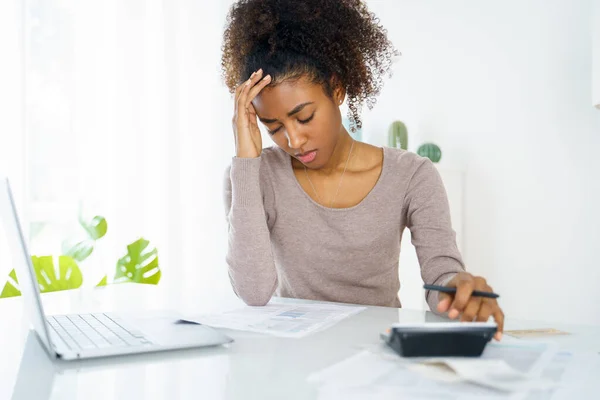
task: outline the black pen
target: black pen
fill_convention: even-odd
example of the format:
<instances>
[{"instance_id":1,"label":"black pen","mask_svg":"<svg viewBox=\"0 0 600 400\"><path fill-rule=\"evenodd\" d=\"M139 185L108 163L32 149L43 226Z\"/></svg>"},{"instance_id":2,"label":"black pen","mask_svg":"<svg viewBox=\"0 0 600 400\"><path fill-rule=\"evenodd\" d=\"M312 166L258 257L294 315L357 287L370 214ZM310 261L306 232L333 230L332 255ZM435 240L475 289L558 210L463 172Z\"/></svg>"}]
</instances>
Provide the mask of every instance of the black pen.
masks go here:
<instances>
[{"instance_id":1,"label":"black pen","mask_svg":"<svg viewBox=\"0 0 600 400\"><path fill-rule=\"evenodd\" d=\"M450 293L455 294L457 289L454 287L448 287L435 285L431 285L425 284L423 289L433 290L446 293ZM498 294L491 292L486 292L482 291L474 290L471 295L474 296L489 298L498 298L499 296Z\"/></svg>"}]
</instances>

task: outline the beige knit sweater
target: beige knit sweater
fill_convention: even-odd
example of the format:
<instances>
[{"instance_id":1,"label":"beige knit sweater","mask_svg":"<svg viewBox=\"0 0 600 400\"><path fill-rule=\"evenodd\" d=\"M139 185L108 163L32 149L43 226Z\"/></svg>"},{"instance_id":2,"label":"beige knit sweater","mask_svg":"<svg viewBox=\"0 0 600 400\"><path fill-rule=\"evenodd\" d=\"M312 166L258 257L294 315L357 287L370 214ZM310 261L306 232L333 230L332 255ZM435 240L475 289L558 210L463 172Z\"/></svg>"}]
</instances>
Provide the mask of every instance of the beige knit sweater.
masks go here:
<instances>
[{"instance_id":1,"label":"beige knit sweater","mask_svg":"<svg viewBox=\"0 0 600 400\"><path fill-rule=\"evenodd\" d=\"M277 147L265 148L259 158L247 159L234 157L225 175L224 202L229 236L227 262L234 292L249 305L264 305L274 294L285 297L319 300L358 304L400 307L399 291L400 287L399 266L401 237L405 227L410 230L419 260L423 282L433 284L443 284L464 267L452 227L446 192L438 172L430 160L403 150L385 148L381 175L371 192L356 206L342 209L328 208L313 201L301 187L294 175L289 155ZM436 292L424 292L431 309L435 310L438 297Z\"/></svg>"}]
</instances>

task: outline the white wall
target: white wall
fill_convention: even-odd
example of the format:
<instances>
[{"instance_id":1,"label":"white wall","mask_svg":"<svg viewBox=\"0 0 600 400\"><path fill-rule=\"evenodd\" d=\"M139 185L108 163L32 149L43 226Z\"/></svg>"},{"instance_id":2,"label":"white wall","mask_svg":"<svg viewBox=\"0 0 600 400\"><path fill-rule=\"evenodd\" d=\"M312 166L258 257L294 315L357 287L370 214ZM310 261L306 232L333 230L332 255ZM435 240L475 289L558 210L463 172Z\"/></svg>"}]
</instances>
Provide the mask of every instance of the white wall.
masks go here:
<instances>
[{"instance_id":1,"label":"white wall","mask_svg":"<svg viewBox=\"0 0 600 400\"><path fill-rule=\"evenodd\" d=\"M593 56L593 104L600 109L600 0L592 0L593 4L592 22L593 36L592 46Z\"/></svg>"},{"instance_id":2,"label":"white wall","mask_svg":"<svg viewBox=\"0 0 600 400\"><path fill-rule=\"evenodd\" d=\"M402 53L392 79L388 80L374 110L363 112L365 141L384 146L388 124L395 119L405 120L409 129L409 148L414 151L424 140L433 140L442 147L444 165L466 168L466 195L464 254L469 271L485 276L501 297L501 303L508 317L571 322L586 321L600 324L600 303L597 299L597 286L600 282L600 210L600 112L590 105L592 81L591 0L507 0L503 1L445 0L372 0L367 3L387 29L391 39Z\"/></svg>"}]
</instances>

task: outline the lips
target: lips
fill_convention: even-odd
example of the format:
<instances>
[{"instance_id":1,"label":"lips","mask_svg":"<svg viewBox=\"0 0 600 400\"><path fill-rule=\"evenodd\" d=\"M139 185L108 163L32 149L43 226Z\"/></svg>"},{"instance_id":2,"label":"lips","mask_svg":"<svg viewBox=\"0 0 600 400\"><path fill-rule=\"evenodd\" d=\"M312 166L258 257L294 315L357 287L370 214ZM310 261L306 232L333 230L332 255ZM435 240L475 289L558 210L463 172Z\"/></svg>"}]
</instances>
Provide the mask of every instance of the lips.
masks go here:
<instances>
[{"instance_id":1,"label":"lips","mask_svg":"<svg viewBox=\"0 0 600 400\"><path fill-rule=\"evenodd\" d=\"M317 150L313 150L311 151L296 155L296 158L305 164L312 162L316 158L317 152Z\"/></svg>"}]
</instances>

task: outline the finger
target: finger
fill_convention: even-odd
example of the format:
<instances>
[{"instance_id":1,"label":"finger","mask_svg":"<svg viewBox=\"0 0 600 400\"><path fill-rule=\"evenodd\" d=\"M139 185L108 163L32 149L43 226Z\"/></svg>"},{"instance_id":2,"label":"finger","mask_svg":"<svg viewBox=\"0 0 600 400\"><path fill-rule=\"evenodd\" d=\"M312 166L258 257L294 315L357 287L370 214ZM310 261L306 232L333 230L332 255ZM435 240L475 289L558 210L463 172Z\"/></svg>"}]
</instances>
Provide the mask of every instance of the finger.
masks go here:
<instances>
[{"instance_id":1,"label":"finger","mask_svg":"<svg viewBox=\"0 0 600 400\"><path fill-rule=\"evenodd\" d=\"M497 327L497 332L495 335L496 340L500 340L502 336L504 324L504 314L496 302L493 312L493 316L495 321L496 321L498 328Z\"/></svg>"},{"instance_id":2,"label":"finger","mask_svg":"<svg viewBox=\"0 0 600 400\"><path fill-rule=\"evenodd\" d=\"M259 69L252 74L249 79L250 83L250 88L251 88L259 82L263 77L263 70L261 69Z\"/></svg>"},{"instance_id":3,"label":"finger","mask_svg":"<svg viewBox=\"0 0 600 400\"><path fill-rule=\"evenodd\" d=\"M238 86L236 89L235 95L234 102L237 108L238 101L242 91L245 87L245 84L249 81L247 80L238 85Z\"/></svg>"},{"instance_id":4,"label":"finger","mask_svg":"<svg viewBox=\"0 0 600 400\"><path fill-rule=\"evenodd\" d=\"M237 94L239 95L244 87L244 86L248 81L249 80L253 80L258 74L262 74L262 69L260 69L258 70L253 72L248 79L240 84L236 90Z\"/></svg>"},{"instance_id":5,"label":"finger","mask_svg":"<svg viewBox=\"0 0 600 400\"><path fill-rule=\"evenodd\" d=\"M239 108L239 102L242 92L246 87L246 84L250 81L248 80L240 84L236 90L236 94L234 102L234 115L237 115Z\"/></svg>"},{"instance_id":6,"label":"finger","mask_svg":"<svg viewBox=\"0 0 600 400\"><path fill-rule=\"evenodd\" d=\"M247 98L247 102L246 106L250 103L251 103L254 98L271 82L271 76L267 75L258 82L250 91Z\"/></svg>"},{"instance_id":7,"label":"finger","mask_svg":"<svg viewBox=\"0 0 600 400\"><path fill-rule=\"evenodd\" d=\"M256 122L257 115L256 117L256 111L252 103L250 102L246 109L247 112L252 121Z\"/></svg>"},{"instance_id":8,"label":"finger","mask_svg":"<svg viewBox=\"0 0 600 400\"><path fill-rule=\"evenodd\" d=\"M235 99L236 107L238 106L240 98L245 89L247 89L246 85L250 85L251 86L258 81L259 77L262 73L262 69L259 69L259 70L252 73L249 79L240 84L236 90L236 95Z\"/></svg>"},{"instance_id":9,"label":"finger","mask_svg":"<svg viewBox=\"0 0 600 400\"><path fill-rule=\"evenodd\" d=\"M480 322L484 322L488 321L493 311L493 307L490 303L490 299L484 298L486 299L482 299L482 303L478 313L477 316L476 321Z\"/></svg>"},{"instance_id":10,"label":"finger","mask_svg":"<svg viewBox=\"0 0 600 400\"><path fill-rule=\"evenodd\" d=\"M236 99L234 103L234 111L232 120L232 124L235 126L240 122L240 116L243 120L245 111L244 107L240 107L240 100L244 91L248 89L248 85L251 83L250 79L241 84L237 89L238 93L236 96ZM235 132L235 127L233 131Z\"/></svg>"},{"instance_id":11,"label":"finger","mask_svg":"<svg viewBox=\"0 0 600 400\"><path fill-rule=\"evenodd\" d=\"M472 293L474 289L475 281L471 278L469 279L464 279L457 282L456 288L457 288L455 296L451 306L449 317L457 313L462 313L468 303Z\"/></svg>"},{"instance_id":12,"label":"finger","mask_svg":"<svg viewBox=\"0 0 600 400\"><path fill-rule=\"evenodd\" d=\"M247 114L246 99L247 97L249 92L252 85L252 82L249 78L244 85L244 87L241 92L237 104L237 115L241 116L242 119L245 118L246 112Z\"/></svg>"},{"instance_id":13,"label":"finger","mask_svg":"<svg viewBox=\"0 0 600 400\"><path fill-rule=\"evenodd\" d=\"M238 143L238 131L244 127L247 123L246 111L244 107L240 107L240 101L242 94L249 86L250 80L247 80L244 84L240 85L240 95L237 99L235 103L234 111L232 119L233 133L235 145L237 149Z\"/></svg>"},{"instance_id":14,"label":"finger","mask_svg":"<svg viewBox=\"0 0 600 400\"><path fill-rule=\"evenodd\" d=\"M438 296L438 303L437 308L440 313L442 313L446 312L449 308L451 303L452 303L453 297L450 295L446 293L439 293Z\"/></svg>"},{"instance_id":15,"label":"finger","mask_svg":"<svg viewBox=\"0 0 600 400\"><path fill-rule=\"evenodd\" d=\"M244 82L243 82L236 87L234 99L236 103L240 95L246 81Z\"/></svg>"},{"instance_id":16,"label":"finger","mask_svg":"<svg viewBox=\"0 0 600 400\"><path fill-rule=\"evenodd\" d=\"M462 314L461 321L464 322L472 322L478 314L481 306L482 300L480 296L471 297L469 301Z\"/></svg>"}]
</instances>

